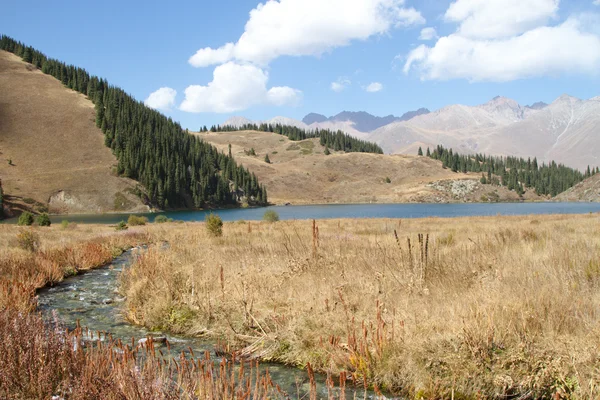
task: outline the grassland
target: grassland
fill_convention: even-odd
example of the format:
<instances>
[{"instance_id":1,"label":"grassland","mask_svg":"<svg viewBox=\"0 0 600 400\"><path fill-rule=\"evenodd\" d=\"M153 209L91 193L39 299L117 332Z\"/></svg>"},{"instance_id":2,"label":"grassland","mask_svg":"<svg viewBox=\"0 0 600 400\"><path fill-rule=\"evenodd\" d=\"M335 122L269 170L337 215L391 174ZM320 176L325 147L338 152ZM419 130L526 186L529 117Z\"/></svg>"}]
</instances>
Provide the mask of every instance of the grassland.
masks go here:
<instances>
[{"instance_id":1,"label":"grassland","mask_svg":"<svg viewBox=\"0 0 600 400\"><path fill-rule=\"evenodd\" d=\"M85 96L66 88L57 80L41 72L12 54L0 50L0 175L7 203L15 210L26 209L59 213L96 213L114 211L148 211L136 195L132 195L136 181L115 176L113 169L116 164L116 158L104 144L104 136L101 130L95 126L95 113L93 105Z\"/></svg>"},{"instance_id":2,"label":"grassland","mask_svg":"<svg viewBox=\"0 0 600 400\"><path fill-rule=\"evenodd\" d=\"M283 221L275 223L225 223L222 237L210 237L200 223L160 227L150 234L172 243L168 252L150 251L123 276L121 290L127 297L127 311L131 322L187 334L225 338L241 355L303 366L309 363L322 371L346 372L356 380L411 398L596 398L600 396L598 364L600 281L600 219L598 215L401 220L344 220L318 221L314 228L309 221Z\"/></svg>"},{"instance_id":3,"label":"grassland","mask_svg":"<svg viewBox=\"0 0 600 400\"><path fill-rule=\"evenodd\" d=\"M128 358L111 365L111 352L89 351L72 355L57 330L45 331L34 311L34 289L75 272L100 265L126 247L142 242L169 242L168 249L150 248L121 278L120 290L127 298L124 310L133 323L190 335L202 335L225 341L241 357L276 361L347 376L360 384L366 383L407 398L455 399L556 398L590 399L599 397L600 281L600 215L492 217L404 220L339 220L224 223L222 237L210 236L203 223L153 224L118 232L107 226L82 225L69 228L29 228L39 235L39 244L34 252L19 249L16 237L23 228L0 225L0 333L4 339L0 343L0 393L21 393L11 398L28 398L63 387L91 388L108 387L105 398L119 398L114 379L123 380L123 391L143 393L130 398L168 398L174 394L157 382L168 382L169 371L155 365L139 376L126 375L134 366ZM211 386L194 372L182 384L192 398ZM52 383L35 389L36 380ZM71 375L55 373L64 370L74 371Z\"/></svg>"},{"instance_id":4,"label":"grassland","mask_svg":"<svg viewBox=\"0 0 600 400\"><path fill-rule=\"evenodd\" d=\"M260 181L267 186L270 201L277 204L376 203L425 202L485 202L492 199L502 201L518 201L518 196L504 188L478 184L482 175L455 173L442 167L441 162L424 157L404 155L383 155L356 153L331 152L328 156L324 155L325 149L316 138L295 142L281 135L265 132L244 131L240 132L197 133L205 140L227 153L229 144L236 160L256 174ZM466 193L457 195L450 190L440 189L443 185L431 185L436 182L449 183L458 180L469 180L474 182L476 187ZM524 196L528 200L537 200L541 198L530 191ZM263 162L266 154L270 157L271 164ZM247 153L254 148L256 157Z\"/></svg>"}]
</instances>

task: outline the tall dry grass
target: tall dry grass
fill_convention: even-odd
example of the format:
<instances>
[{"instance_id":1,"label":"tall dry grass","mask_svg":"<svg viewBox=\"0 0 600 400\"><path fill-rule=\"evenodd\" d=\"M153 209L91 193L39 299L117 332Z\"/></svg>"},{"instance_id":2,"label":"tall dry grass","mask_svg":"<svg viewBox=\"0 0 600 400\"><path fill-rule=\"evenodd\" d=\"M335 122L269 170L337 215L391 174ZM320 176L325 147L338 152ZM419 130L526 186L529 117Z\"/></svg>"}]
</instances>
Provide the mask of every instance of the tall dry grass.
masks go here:
<instances>
[{"instance_id":1,"label":"tall dry grass","mask_svg":"<svg viewBox=\"0 0 600 400\"><path fill-rule=\"evenodd\" d=\"M96 334L96 340L88 340L95 335L79 327L73 332L67 332L57 319L49 325L36 310L35 292L38 288L56 283L71 275L104 265L127 248L149 242L150 238L144 230L117 232L107 226L82 226L60 231L54 228L24 230L13 226L0 226L0 399L140 399L259 400L289 398L270 378L269 374L259 371L256 363L238 363L234 360L212 360L208 353L202 355L182 354L178 359L164 358L150 337L142 346L135 342L127 344L106 335ZM22 246L22 236L35 237L36 246Z\"/></svg>"},{"instance_id":2,"label":"tall dry grass","mask_svg":"<svg viewBox=\"0 0 600 400\"><path fill-rule=\"evenodd\" d=\"M428 398L599 398L599 387L600 219L597 215L401 220L351 220L329 221L285 221L276 223L224 224L223 237L209 237L200 223L154 228L151 234L170 243L168 251L148 251L122 278L121 290L126 296L129 320L150 327L197 335L213 335L237 344L242 356L272 360L339 373L346 370L349 378L403 395Z\"/></svg>"}]
</instances>

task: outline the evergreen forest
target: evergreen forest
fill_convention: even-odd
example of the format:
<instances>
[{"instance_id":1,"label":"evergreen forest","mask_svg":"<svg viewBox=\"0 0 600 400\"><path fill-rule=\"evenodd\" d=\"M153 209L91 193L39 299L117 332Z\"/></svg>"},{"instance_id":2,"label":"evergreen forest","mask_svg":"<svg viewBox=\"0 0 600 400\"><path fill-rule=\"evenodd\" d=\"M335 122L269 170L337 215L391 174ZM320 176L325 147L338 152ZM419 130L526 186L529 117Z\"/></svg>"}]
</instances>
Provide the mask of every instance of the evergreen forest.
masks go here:
<instances>
[{"instance_id":1,"label":"evergreen forest","mask_svg":"<svg viewBox=\"0 0 600 400\"><path fill-rule=\"evenodd\" d=\"M336 151L383 154L381 147L374 143L355 138L345 133L340 130L334 131L327 129L317 129L313 131L307 130L293 126L278 124L263 124L245 124L238 127L230 125L213 126L209 129L205 126L200 129L200 132L221 132L244 131L250 130L255 131L276 133L287 137L293 141L299 141L312 138L319 138L321 145Z\"/></svg>"},{"instance_id":2,"label":"evergreen forest","mask_svg":"<svg viewBox=\"0 0 600 400\"><path fill-rule=\"evenodd\" d=\"M526 189L531 188L539 195L549 195L553 197L589 177L599 172L599 168L592 169L588 166L584 174L580 171L552 161L548 164L539 164L536 158L528 158L492 156L483 154L461 155L439 145L432 151L427 147L426 156L437 160L441 160L445 168L449 168L455 172L468 172L481 173L481 183L499 186L504 186L520 195L524 194ZM424 155L420 147L417 155Z\"/></svg>"}]
</instances>

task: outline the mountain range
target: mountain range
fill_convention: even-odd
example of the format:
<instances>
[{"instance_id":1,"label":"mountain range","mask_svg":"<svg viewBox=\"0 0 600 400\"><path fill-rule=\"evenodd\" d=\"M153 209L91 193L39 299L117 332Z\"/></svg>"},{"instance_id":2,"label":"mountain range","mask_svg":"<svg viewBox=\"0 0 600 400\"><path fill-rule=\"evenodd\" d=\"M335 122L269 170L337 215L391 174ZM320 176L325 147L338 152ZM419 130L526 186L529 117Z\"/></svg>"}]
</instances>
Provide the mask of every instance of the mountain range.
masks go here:
<instances>
[{"instance_id":1,"label":"mountain range","mask_svg":"<svg viewBox=\"0 0 600 400\"><path fill-rule=\"evenodd\" d=\"M600 97L583 100L567 95L562 95L550 104L539 102L524 107L514 100L499 95L486 103L477 106L451 105L432 112L424 108L406 113L400 117L393 116L379 117L363 112L343 112L328 118L323 115L314 113L308 114L302 121L278 116L270 120L257 122L278 123L297 126L306 129L325 128L342 130L351 135L378 143L388 153L415 154L418 147L433 147L439 144L452 148L461 153L481 153L530 157L537 157L540 162L556 161L582 170L588 165L595 166L600 165L600 160L597 154L600 149ZM224 123L237 126L253 122L241 117L233 117Z\"/></svg>"}]
</instances>

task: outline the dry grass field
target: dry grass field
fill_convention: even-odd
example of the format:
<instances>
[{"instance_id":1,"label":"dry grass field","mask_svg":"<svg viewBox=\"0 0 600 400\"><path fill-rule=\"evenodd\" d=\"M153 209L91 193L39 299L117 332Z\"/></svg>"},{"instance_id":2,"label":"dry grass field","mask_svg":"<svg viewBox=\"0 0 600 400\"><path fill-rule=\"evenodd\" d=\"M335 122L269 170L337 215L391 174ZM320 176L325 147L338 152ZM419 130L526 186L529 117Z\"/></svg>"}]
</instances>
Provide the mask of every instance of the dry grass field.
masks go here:
<instances>
[{"instance_id":1,"label":"dry grass field","mask_svg":"<svg viewBox=\"0 0 600 400\"><path fill-rule=\"evenodd\" d=\"M136 185L135 181L114 176L112 170L117 160L104 144L104 137L100 129L96 128L93 104L82 95L65 87L57 80L35 69L11 53L0 51L0 174L7 202L15 208L29 208L59 213L94 213L114 211L146 211L147 209L131 191Z\"/></svg>"},{"instance_id":2,"label":"dry grass field","mask_svg":"<svg viewBox=\"0 0 600 400\"><path fill-rule=\"evenodd\" d=\"M373 154L333 152L326 157L323 153L325 149L316 138L298 142L290 141L287 137L273 133L245 131L242 132L196 133L201 137L226 153L231 143L234 159L254 172L262 183L266 184L270 203L283 204L370 203L434 202L481 201L483 196L495 191L500 201L516 201L518 196L504 188L479 185L480 175L456 173L442 167L441 162L424 157L401 155L377 155ZM440 191L429 185L433 182L462 180L474 180L479 187L464 195L456 196L449 191ZM529 200L540 199L531 192L525 196ZM253 148L257 155L251 156L245 153ZM265 154L269 155L271 165L264 162Z\"/></svg>"},{"instance_id":3,"label":"dry grass field","mask_svg":"<svg viewBox=\"0 0 600 400\"><path fill-rule=\"evenodd\" d=\"M570 216L492 217L447 219L393 220L318 220L313 228L310 221L225 223L222 237L210 237L202 223L168 224L151 228L150 237L170 242L168 251L150 251L123 275L121 288L130 320L145 326L189 334L224 338L243 355L303 366L309 362L320 370L338 373L346 370L349 377L410 398L503 399L565 398L588 399L600 397L600 312L600 217L596 215Z\"/></svg>"}]
</instances>

